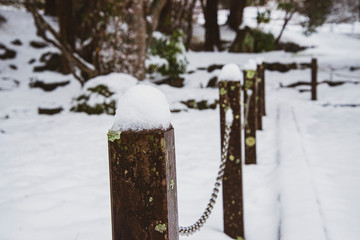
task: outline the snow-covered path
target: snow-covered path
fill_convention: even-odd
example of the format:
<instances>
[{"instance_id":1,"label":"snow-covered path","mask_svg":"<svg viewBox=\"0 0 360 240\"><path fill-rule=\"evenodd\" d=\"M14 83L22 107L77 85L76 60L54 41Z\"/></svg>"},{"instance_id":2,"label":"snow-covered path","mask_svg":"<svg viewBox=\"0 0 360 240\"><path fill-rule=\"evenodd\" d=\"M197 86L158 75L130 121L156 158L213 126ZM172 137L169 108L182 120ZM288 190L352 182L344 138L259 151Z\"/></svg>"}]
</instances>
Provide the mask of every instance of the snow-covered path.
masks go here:
<instances>
[{"instance_id":1,"label":"snow-covered path","mask_svg":"<svg viewBox=\"0 0 360 240\"><path fill-rule=\"evenodd\" d=\"M18 56L14 59L1 62L0 69L1 78L0 105L0 240L106 240L111 238L110 204L107 147L106 134L114 119L110 116L91 116L69 112L71 98L80 95L80 85L70 77L51 72L35 73L27 62L32 58L40 58L40 53L28 47L29 40L38 40L29 13L1 10L8 19L10 26L0 29L1 42L18 50ZM318 87L319 101L312 102L308 93L299 93L298 89L279 88L279 82L286 84L301 80L309 80L309 70L296 70L284 74L266 71L267 116L263 120L264 130L257 133L258 165L244 166L244 203L246 240L340 240L360 240L360 107L335 107L339 104L360 104L360 84L344 84L333 88L321 83ZM360 41L342 34L321 32L309 38L302 36L299 26L291 26L284 34L285 38L318 47L296 54L291 54L279 51L259 54L205 53L188 52L189 69L196 72L185 76L185 87L181 89L170 87L166 85L158 86L166 95L170 103L181 105L178 101L191 99L212 101L218 98L218 89L201 88L206 85L210 78L217 75L217 70L210 73L196 69L214 64L238 63L242 66L249 58L264 57L266 61L299 62L309 61L315 55L320 63L318 80L343 80L360 81L360 71L350 71L350 66L358 67L360 63ZM204 111L192 110L173 114L173 124L175 128L179 213L179 223L186 226L196 221L206 206L215 180L220 158L219 114L217 109ZM181 237L180 240L230 240L223 232L221 196L212 215L202 231L190 237ZM30 77L36 77L50 82L70 79L72 83L51 93L29 88ZM37 115L37 108L50 103L63 106L65 111L55 116ZM17 37L24 42L20 48L10 44ZM9 79L19 80L19 86L9 86ZM8 64L18 65L18 71L10 70ZM336 72L333 76L328 73L329 68ZM53 48L44 48L44 52Z\"/></svg>"},{"instance_id":2,"label":"snow-covered path","mask_svg":"<svg viewBox=\"0 0 360 240\"><path fill-rule=\"evenodd\" d=\"M281 239L300 239L327 240L326 228L324 224L323 214L319 200L316 186L314 180L313 173L309 162L309 158L304 148L299 127L294 110L294 107L289 104L283 103L279 103L277 110L277 116L279 136L279 143L278 150L280 154L278 155L280 184L281 222Z\"/></svg>"}]
</instances>

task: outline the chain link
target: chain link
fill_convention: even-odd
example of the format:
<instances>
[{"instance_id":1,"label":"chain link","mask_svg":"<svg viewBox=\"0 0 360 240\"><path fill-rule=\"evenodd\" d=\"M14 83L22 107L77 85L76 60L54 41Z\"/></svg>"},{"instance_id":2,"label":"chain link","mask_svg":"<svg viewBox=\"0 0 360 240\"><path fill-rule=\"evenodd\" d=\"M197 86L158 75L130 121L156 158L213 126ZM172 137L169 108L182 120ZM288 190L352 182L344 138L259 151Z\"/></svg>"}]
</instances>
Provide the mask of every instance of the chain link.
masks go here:
<instances>
[{"instance_id":1,"label":"chain link","mask_svg":"<svg viewBox=\"0 0 360 240\"><path fill-rule=\"evenodd\" d=\"M204 224L209 217L216 202L217 196L218 198L219 187L221 186L221 182L223 178L228 152L229 141L230 139L230 135L232 123L227 123L225 127L225 131L224 142L222 150L221 164L220 165L217 178L215 183L211 197L205 210L201 217L192 225L187 227L180 227L179 230L180 235L189 235L194 233L199 230Z\"/></svg>"},{"instance_id":2,"label":"chain link","mask_svg":"<svg viewBox=\"0 0 360 240\"><path fill-rule=\"evenodd\" d=\"M216 202L221 184L224 174L226 162L227 160L229 143L232 124L226 122L225 129L224 141L222 149L221 162L215 184L212 192L211 197L205 210L201 216L193 225L186 227L179 227L179 235L190 235L201 229L201 228L209 217ZM246 105L245 114L245 119L244 123L241 127L243 130L247 124L248 120L249 111L249 107L252 95L253 94L248 94L248 97Z\"/></svg>"}]
</instances>

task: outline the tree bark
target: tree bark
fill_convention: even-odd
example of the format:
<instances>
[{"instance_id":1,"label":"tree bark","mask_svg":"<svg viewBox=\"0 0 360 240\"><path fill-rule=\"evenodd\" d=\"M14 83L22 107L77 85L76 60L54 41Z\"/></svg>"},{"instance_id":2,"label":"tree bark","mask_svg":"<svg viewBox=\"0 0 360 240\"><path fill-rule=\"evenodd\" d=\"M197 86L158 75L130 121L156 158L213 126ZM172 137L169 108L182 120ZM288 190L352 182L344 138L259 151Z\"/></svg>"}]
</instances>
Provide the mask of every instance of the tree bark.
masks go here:
<instances>
[{"instance_id":1,"label":"tree bark","mask_svg":"<svg viewBox=\"0 0 360 240\"><path fill-rule=\"evenodd\" d=\"M227 23L231 29L237 31L239 27L242 23L243 17L243 13L244 9L246 6L246 0L231 0L230 3L230 13L228 18Z\"/></svg>"},{"instance_id":2,"label":"tree bark","mask_svg":"<svg viewBox=\"0 0 360 240\"><path fill-rule=\"evenodd\" d=\"M192 1L189 8L189 12L187 17L187 21L186 38L185 45L187 50L189 50L191 45L191 42L193 34L193 17L194 9L196 4L196 0L192 0Z\"/></svg>"},{"instance_id":3,"label":"tree bark","mask_svg":"<svg viewBox=\"0 0 360 240\"><path fill-rule=\"evenodd\" d=\"M132 0L129 5L129 9L126 10L124 14L126 15L125 21L129 28L129 33L125 35L124 41L125 45L123 54L125 54L126 58L121 65L120 72L124 72L132 75L140 80L144 80L146 71L145 66L146 53L147 45L147 37L146 24L144 16L144 7L143 9L144 0Z\"/></svg>"},{"instance_id":4,"label":"tree bark","mask_svg":"<svg viewBox=\"0 0 360 240\"><path fill-rule=\"evenodd\" d=\"M217 16L218 6L218 0L207 0L206 3L204 15L205 15L205 39L204 50L207 51L214 51L216 47L219 50L221 50L220 32L219 27L217 20L218 14Z\"/></svg>"},{"instance_id":5,"label":"tree bark","mask_svg":"<svg viewBox=\"0 0 360 240\"><path fill-rule=\"evenodd\" d=\"M54 16L58 15L57 14L57 0L46 0L45 3L45 15Z\"/></svg>"},{"instance_id":6,"label":"tree bark","mask_svg":"<svg viewBox=\"0 0 360 240\"><path fill-rule=\"evenodd\" d=\"M57 0L57 12L59 28L60 38L61 38L63 43L64 43L70 47L70 49L74 49L75 38L73 30L74 28L73 26L74 22L73 15L72 0ZM70 63L64 57L62 61L61 71L66 74L71 72L69 64Z\"/></svg>"}]
</instances>

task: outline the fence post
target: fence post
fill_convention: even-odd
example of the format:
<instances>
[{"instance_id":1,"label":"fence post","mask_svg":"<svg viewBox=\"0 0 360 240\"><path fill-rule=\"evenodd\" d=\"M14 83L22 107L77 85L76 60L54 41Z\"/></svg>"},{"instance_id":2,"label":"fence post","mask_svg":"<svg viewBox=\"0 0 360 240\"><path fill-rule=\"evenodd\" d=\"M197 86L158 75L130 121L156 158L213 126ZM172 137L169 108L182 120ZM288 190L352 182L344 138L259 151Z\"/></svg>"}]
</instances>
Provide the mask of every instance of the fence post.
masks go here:
<instances>
[{"instance_id":1,"label":"fence post","mask_svg":"<svg viewBox=\"0 0 360 240\"><path fill-rule=\"evenodd\" d=\"M261 81L260 85L261 105L262 115L265 116L266 114L266 106L265 89L265 63L262 63L260 66L260 73Z\"/></svg>"},{"instance_id":2,"label":"fence post","mask_svg":"<svg viewBox=\"0 0 360 240\"><path fill-rule=\"evenodd\" d=\"M257 108L256 108L257 126L257 130L262 130L262 120L263 112L262 107L263 103L262 92L262 77L261 70L262 72L261 66L263 66L259 64L257 65L256 74L256 89L255 87L256 92L255 97L256 95L256 104Z\"/></svg>"},{"instance_id":3,"label":"fence post","mask_svg":"<svg viewBox=\"0 0 360 240\"><path fill-rule=\"evenodd\" d=\"M311 100L317 100L317 67L318 69L317 63L317 59L315 58L313 58L311 62Z\"/></svg>"},{"instance_id":4,"label":"fence post","mask_svg":"<svg viewBox=\"0 0 360 240\"><path fill-rule=\"evenodd\" d=\"M245 136L245 164L256 164L256 134L257 124L256 109L257 107L255 99L256 95L256 74L255 70L244 70L244 114L246 117L246 109L248 108L248 118L245 124L244 132ZM248 99L250 96L250 102L249 106L247 106ZM249 90L251 91L251 95L249 95Z\"/></svg>"},{"instance_id":5,"label":"fence post","mask_svg":"<svg viewBox=\"0 0 360 240\"><path fill-rule=\"evenodd\" d=\"M224 224L224 232L229 236L236 239L244 239L244 226L243 203L242 169L241 150L241 114L240 99L241 90L240 81L219 81L219 94L220 116L221 142L221 147L223 147L225 129L226 111L230 108L232 109L234 118L230 136L227 160L223 180L223 202Z\"/></svg>"},{"instance_id":6,"label":"fence post","mask_svg":"<svg viewBox=\"0 0 360 240\"><path fill-rule=\"evenodd\" d=\"M170 111L167 105L162 102L166 100L164 96L154 97L155 94L163 94L158 90L149 86L138 85L130 89L124 96L119 103L120 114L125 112L130 114L125 115L125 124L130 123L130 127L140 121L142 128L124 128L123 118L115 118L114 126L108 133L108 145L110 180L112 230L112 240L146 239L151 240L179 240L177 201L176 170L174 140L174 130L170 123L168 127L161 125L157 127L153 125L142 127L149 122L145 119L150 115L151 120L165 111L170 119ZM166 106L165 110L157 111L147 110L161 106ZM143 92L152 90L151 97L143 96ZM134 98L139 107L133 106Z\"/></svg>"}]
</instances>

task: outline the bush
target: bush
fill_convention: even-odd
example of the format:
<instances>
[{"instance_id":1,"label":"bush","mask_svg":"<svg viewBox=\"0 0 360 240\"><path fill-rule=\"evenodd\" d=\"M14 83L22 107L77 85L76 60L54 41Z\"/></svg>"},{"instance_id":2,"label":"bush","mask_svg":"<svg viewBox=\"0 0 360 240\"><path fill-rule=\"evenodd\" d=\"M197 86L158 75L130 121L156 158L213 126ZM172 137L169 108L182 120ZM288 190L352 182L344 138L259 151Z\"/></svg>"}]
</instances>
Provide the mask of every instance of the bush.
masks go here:
<instances>
[{"instance_id":1,"label":"bush","mask_svg":"<svg viewBox=\"0 0 360 240\"><path fill-rule=\"evenodd\" d=\"M167 76L173 78L178 78L180 74L185 73L188 62L186 58L183 54L185 50L182 40L184 36L182 32L176 29L170 36L166 36L159 33L160 32L155 32L150 40L149 55L150 64L147 68L148 73L153 73L157 72L164 76ZM155 59L157 61L150 61Z\"/></svg>"},{"instance_id":2,"label":"bush","mask_svg":"<svg viewBox=\"0 0 360 240\"><path fill-rule=\"evenodd\" d=\"M254 37L255 41L255 52L264 52L271 51L275 49L275 39L273 34L271 33L265 33L261 31L254 29L253 32Z\"/></svg>"}]
</instances>

